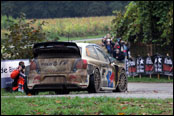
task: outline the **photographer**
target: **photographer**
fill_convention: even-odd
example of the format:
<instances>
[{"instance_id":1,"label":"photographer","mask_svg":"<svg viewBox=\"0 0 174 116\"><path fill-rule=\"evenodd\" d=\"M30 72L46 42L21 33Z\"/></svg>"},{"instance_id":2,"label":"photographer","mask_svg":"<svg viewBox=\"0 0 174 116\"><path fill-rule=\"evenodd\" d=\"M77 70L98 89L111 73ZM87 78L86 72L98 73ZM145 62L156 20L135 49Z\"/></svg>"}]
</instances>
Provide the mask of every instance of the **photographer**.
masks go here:
<instances>
[{"instance_id":1,"label":"photographer","mask_svg":"<svg viewBox=\"0 0 174 116\"><path fill-rule=\"evenodd\" d=\"M22 62L19 62L19 64L18 68L11 73L11 78L15 80L13 81L12 85L12 89L13 91L17 91L24 92L24 87L23 87L25 82L24 77L25 79L25 73L24 75L25 67L24 62L20 61Z\"/></svg>"}]
</instances>

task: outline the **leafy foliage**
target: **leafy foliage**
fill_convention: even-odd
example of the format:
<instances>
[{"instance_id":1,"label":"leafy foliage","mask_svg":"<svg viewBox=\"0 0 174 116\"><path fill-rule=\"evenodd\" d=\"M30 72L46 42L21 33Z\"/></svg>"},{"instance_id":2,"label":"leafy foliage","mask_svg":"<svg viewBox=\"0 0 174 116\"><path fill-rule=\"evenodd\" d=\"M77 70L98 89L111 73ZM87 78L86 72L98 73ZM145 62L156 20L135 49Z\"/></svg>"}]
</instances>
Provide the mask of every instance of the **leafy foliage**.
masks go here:
<instances>
[{"instance_id":1,"label":"leafy foliage","mask_svg":"<svg viewBox=\"0 0 174 116\"><path fill-rule=\"evenodd\" d=\"M13 22L17 22L18 21L11 16L7 17L6 15L1 15L1 29L7 29L11 24L12 26Z\"/></svg>"},{"instance_id":2,"label":"leafy foliage","mask_svg":"<svg viewBox=\"0 0 174 116\"><path fill-rule=\"evenodd\" d=\"M127 40L135 42L137 41L149 44L160 44L161 46L168 45L173 45L172 40L173 42L173 1L134 1L132 2L131 2L127 5L125 13L117 12L119 11L114 12L116 16L114 20L112 22L113 26L112 29L115 34L116 37L120 37L124 40Z\"/></svg>"},{"instance_id":3,"label":"leafy foliage","mask_svg":"<svg viewBox=\"0 0 174 116\"><path fill-rule=\"evenodd\" d=\"M8 29L9 33L6 33L5 35L5 39L2 39L1 42L1 59L25 59L32 58L32 45L37 42L46 41L46 33L42 32L42 25L46 24L45 23L44 20L41 24L36 27L34 27L30 26L36 22L36 20L35 19L30 21L31 22L26 22L25 15L26 14L21 14L20 18L19 19L15 24L15 22L11 22L13 23Z\"/></svg>"}]
</instances>

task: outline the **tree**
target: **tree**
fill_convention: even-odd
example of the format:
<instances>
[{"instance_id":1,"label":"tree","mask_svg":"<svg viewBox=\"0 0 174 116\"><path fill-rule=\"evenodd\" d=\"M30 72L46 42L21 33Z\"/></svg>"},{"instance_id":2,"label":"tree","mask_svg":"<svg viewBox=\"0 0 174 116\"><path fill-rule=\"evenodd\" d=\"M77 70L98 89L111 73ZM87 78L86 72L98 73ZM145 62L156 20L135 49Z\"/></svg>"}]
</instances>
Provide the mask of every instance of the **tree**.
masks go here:
<instances>
[{"instance_id":1,"label":"tree","mask_svg":"<svg viewBox=\"0 0 174 116\"><path fill-rule=\"evenodd\" d=\"M112 12L114 9L119 10L123 10L125 6L126 5L130 2L128 1L102 1L98 2L94 1L4 1L2 2L1 0L1 14L4 15L9 15L15 17L13 18L19 17L19 14L20 12L24 12L26 14L27 18L31 19L32 18L51 18L70 17L77 17L96 16L103 16L112 15Z\"/></svg>"},{"instance_id":2,"label":"tree","mask_svg":"<svg viewBox=\"0 0 174 116\"><path fill-rule=\"evenodd\" d=\"M107 7L105 3L106 2L94 2L91 4L90 5L87 11L88 16L101 16L104 15L102 16L106 15L107 11Z\"/></svg>"},{"instance_id":3,"label":"tree","mask_svg":"<svg viewBox=\"0 0 174 116\"><path fill-rule=\"evenodd\" d=\"M45 23L44 20L38 27L34 27L31 25L37 21L35 20L31 20L30 22L26 22L24 14L21 14L19 19L17 23L13 23L8 29L9 33L6 33L5 35L6 39L2 39L1 42L1 58L4 59L26 59L33 58L32 50L32 46L33 44L38 42L47 41L46 36L46 32L45 34L42 30L42 25L46 24Z\"/></svg>"},{"instance_id":4,"label":"tree","mask_svg":"<svg viewBox=\"0 0 174 116\"><path fill-rule=\"evenodd\" d=\"M112 21L113 25L113 31L116 35L116 37L120 37L124 40L126 40L134 42L142 42L151 46L151 56L152 54L152 45L159 45L162 47L167 46L171 46L173 49L173 1L134 1L136 2L131 2L126 6L126 10L124 14L120 12L115 12L116 18Z\"/></svg>"}]
</instances>

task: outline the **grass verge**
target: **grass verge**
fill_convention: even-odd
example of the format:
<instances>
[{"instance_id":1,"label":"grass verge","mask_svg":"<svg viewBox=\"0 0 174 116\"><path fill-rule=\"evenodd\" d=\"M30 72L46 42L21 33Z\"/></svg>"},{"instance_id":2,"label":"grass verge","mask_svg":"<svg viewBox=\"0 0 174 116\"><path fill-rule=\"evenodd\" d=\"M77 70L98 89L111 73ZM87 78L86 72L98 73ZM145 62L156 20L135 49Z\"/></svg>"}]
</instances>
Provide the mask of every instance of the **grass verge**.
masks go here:
<instances>
[{"instance_id":1,"label":"grass verge","mask_svg":"<svg viewBox=\"0 0 174 116\"><path fill-rule=\"evenodd\" d=\"M12 97L17 96L26 96L26 94L25 93L17 92L11 92L11 90L7 90L3 88L1 88L1 96L8 96ZM39 92L38 96L39 95L56 95L54 91L48 91L44 92ZM71 91L70 94L86 94L89 92L85 91ZM9 89L10 89L10 88L9 87Z\"/></svg>"},{"instance_id":2,"label":"grass verge","mask_svg":"<svg viewBox=\"0 0 174 116\"><path fill-rule=\"evenodd\" d=\"M150 114L150 115L154 114L171 115L173 114L173 99L167 99L163 100L159 99L155 99L133 98L116 98L102 97L94 98L96 97L90 98L82 98L78 97L72 98L68 97L54 98L16 98L13 97L9 98L1 98L1 114L4 115L28 115L26 114L33 115L146 115Z\"/></svg>"},{"instance_id":3,"label":"grass verge","mask_svg":"<svg viewBox=\"0 0 174 116\"><path fill-rule=\"evenodd\" d=\"M147 76L145 78L144 76L140 78L138 77L133 77L135 78L131 77L128 77L128 82L141 82L154 83L173 83L173 76L172 78L171 76L169 81L167 76L164 76L160 77L160 78L159 80L157 76L154 76L151 78Z\"/></svg>"}]
</instances>

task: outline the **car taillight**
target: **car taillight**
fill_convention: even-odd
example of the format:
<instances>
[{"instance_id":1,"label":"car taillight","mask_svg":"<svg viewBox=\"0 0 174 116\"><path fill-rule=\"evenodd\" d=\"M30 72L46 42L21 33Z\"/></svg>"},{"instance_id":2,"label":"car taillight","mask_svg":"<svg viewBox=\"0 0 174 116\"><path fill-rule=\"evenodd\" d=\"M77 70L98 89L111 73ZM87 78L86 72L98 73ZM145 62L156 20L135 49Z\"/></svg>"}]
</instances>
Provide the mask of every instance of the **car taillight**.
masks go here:
<instances>
[{"instance_id":1,"label":"car taillight","mask_svg":"<svg viewBox=\"0 0 174 116\"><path fill-rule=\"evenodd\" d=\"M33 61L31 61L30 66L30 70L36 70L37 67L35 62Z\"/></svg>"},{"instance_id":2,"label":"car taillight","mask_svg":"<svg viewBox=\"0 0 174 116\"><path fill-rule=\"evenodd\" d=\"M87 60L82 59L82 60L77 61L76 65L76 69L86 69L87 67Z\"/></svg>"}]
</instances>

